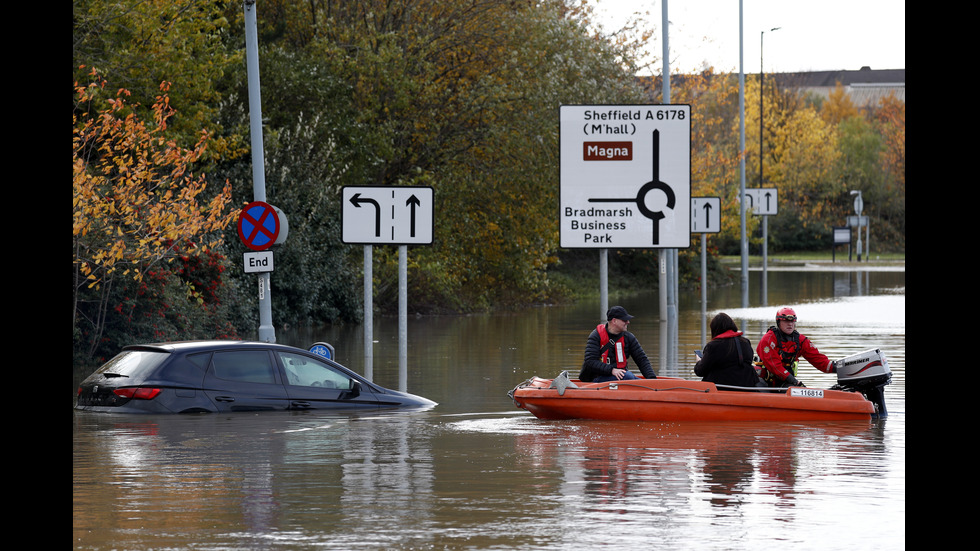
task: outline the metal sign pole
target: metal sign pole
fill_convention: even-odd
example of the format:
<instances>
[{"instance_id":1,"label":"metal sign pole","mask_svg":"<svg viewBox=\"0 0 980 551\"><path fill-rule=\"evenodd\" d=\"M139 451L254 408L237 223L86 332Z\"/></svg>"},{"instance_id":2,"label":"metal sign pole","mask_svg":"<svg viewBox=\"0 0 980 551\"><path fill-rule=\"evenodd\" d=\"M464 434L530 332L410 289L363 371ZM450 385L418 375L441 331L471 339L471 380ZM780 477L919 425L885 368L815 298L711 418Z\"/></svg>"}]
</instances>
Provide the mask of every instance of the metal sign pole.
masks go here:
<instances>
[{"instance_id":1,"label":"metal sign pole","mask_svg":"<svg viewBox=\"0 0 980 551\"><path fill-rule=\"evenodd\" d=\"M244 5L248 90L250 118L250 133L252 156L253 191L254 201L265 201L264 158L261 103L257 38L257 21L255 0L245 0ZM276 342L275 329L272 323L271 290L271 274L266 272L258 274L259 300L259 321L258 336L260 341L272 343Z\"/></svg>"},{"instance_id":2,"label":"metal sign pole","mask_svg":"<svg viewBox=\"0 0 980 551\"><path fill-rule=\"evenodd\" d=\"M768 216L763 216L762 225L762 264L761 287L761 306L768 306L768 235Z\"/></svg>"},{"instance_id":3,"label":"metal sign pole","mask_svg":"<svg viewBox=\"0 0 980 551\"><path fill-rule=\"evenodd\" d=\"M599 254L600 309L599 319L604 320L609 307L608 294L608 249L600 249Z\"/></svg>"},{"instance_id":4,"label":"metal sign pole","mask_svg":"<svg viewBox=\"0 0 980 551\"><path fill-rule=\"evenodd\" d=\"M399 391L403 392L407 392L407 342L408 338L407 331L407 246L403 245L398 247L398 283L399 297L398 301L399 335Z\"/></svg>"},{"instance_id":5,"label":"metal sign pole","mask_svg":"<svg viewBox=\"0 0 980 551\"><path fill-rule=\"evenodd\" d=\"M854 205L854 209L857 216L858 223L857 232L857 261L860 262L862 258L862 248L861 223L861 217L863 209L863 200L861 191L851 191L850 194L855 196Z\"/></svg>"},{"instance_id":6,"label":"metal sign pole","mask_svg":"<svg viewBox=\"0 0 980 551\"><path fill-rule=\"evenodd\" d=\"M364 267L363 283L364 303L364 377L369 381L373 381L373 245L364 245L363 257Z\"/></svg>"},{"instance_id":7,"label":"metal sign pole","mask_svg":"<svg viewBox=\"0 0 980 551\"><path fill-rule=\"evenodd\" d=\"M707 339L706 325L707 315L707 261L706 263L707 255L706 245L707 239L707 234L703 233L701 235L701 325L701 337L700 342L705 343Z\"/></svg>"},{"instance_id":8,"label":"metal sign pole","mask_svg":"<svg viewBox=\"0 0 980 551\"><path fill-rule=\"evenodd\" d=\"M743 54L743 29L744 25L743 14L743 1L739 0L739 124L740 178L740 216L741 292L741 306L746 309L749 305L748 282L748 243L746 233L746 203L745 199L746 179L746 173L745 152L746 148L745 121L745 80Z\"/></svg>"}]
</instances>

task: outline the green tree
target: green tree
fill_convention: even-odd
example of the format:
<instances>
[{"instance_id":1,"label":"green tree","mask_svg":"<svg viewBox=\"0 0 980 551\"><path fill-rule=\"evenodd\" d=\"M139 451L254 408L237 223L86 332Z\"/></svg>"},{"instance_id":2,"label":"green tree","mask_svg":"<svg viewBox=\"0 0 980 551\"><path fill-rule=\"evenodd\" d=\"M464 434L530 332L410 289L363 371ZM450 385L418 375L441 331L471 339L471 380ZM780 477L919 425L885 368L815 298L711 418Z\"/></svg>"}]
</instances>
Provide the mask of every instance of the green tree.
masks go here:
<instances>
[{"instance_id":1,"label":"green tree","mask_svg":"<svg viewBox=\"0 0 980 551\"><path fill-rule=\"evenodd\" d=\"M273 275L273 320L276 325L357 319L360 314L358 281L359 266L354 249L341 243L340 211L340 190L345 185L362 185L368 173L378 161L370 145L372 138L367 129L356 120L351 87L331 71L331 67L307 51L290 50L282 43L261 48L265 154L264 164L267 201L282 209L289 222L289 238L276 252L276 271ZM236 205L253 201L251 156L219 162L212 173L239 184L234 189ZM243 102L229 101L223 105L222 120L231 127L247 127L249 115ZM242 288L254 287L254 276L235 270L228 275ZM246 251L237 236L228 233L226 247L231 255L237 256ZM246 76L242 67L237 78L242 88L228 91L229 97L246 97ZM242 298L256 308L254 292Z\"/></svg>"},{"instance_id":2,"label":"green tree","mask_svg":"<svg viewBox=\"0 0 980 551\"><path fill-rule=\"evenodd\" d=\"M269 91L263 106L267 121L269 199L291 215L304 208L274 191L276 174L288 172L297 197L320 197L338 221L340 185L429 185L435 188L438 212L435 245L411 249L410 278L412 305L424 308L479 309L506 302L542 299L550 293L546 269L557 260L557 111L562 102L639 101L625 51L591 31L584 11L562 1L534 2L422 0L358 1L298 4L270 2L260 14L260 34L263 38L263 88ZM334 166L332 174L309 178L296 177L319 170L297 165L299 157L275 153L300 131L291 129L296 120L341 122L322 125L321 139L309 147L308 157L321 166ZM396 249L379 246L375 251L376 303L382 309L395 306ZM348 250L344 266L360 267L360 250ZM344 249L319 246L333 258ZM297 292L319 293L308 286L297 286ZM287 59L298 66L292 73L286 67ZM341 277L358 294L354 281ZM276 75L292 74L290 83ZM297 180L312 182L304 188ZM336 314L351 315L346 308Z\"/></svg>"},{"instance_id":3,"label":"green tree","mask_svg":"<svg viewBox=\"0 0 980 551\"><path fill-rule=\"evenodd\" d=\"M223 0L73 0L73 76L76 81L86 81L88 68L93 67L110 78L115 86L128 90L135 109L147 109L154 103L159 82L171 82L174 88L168 97L175 110L169 122L173 138L187 148L194 144L201 129L207 129L211 137L210 157L238 156L243 152L240 136L225 134L215 115L222 100L219 88L226 71L243 60L241 46L234 40L241 27L241 2ZM102 102L113 99L112 94L94 96L93 100ZM151 114L145 110L139 114L148 119Z\"/></svg>"}]
</instances>

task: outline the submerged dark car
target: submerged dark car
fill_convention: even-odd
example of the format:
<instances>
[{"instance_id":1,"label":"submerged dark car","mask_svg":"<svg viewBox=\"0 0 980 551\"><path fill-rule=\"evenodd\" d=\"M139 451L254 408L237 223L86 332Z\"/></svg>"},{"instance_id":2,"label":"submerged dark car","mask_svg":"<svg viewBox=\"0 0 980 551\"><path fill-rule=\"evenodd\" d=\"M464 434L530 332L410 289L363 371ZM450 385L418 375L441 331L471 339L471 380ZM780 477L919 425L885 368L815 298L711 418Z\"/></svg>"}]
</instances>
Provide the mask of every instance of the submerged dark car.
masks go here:
<instances>
[{"instance_id":1,"label":"submerged dark car","mask_svg":"<svg viewBox=\"0 0 980 551\"><path fill-rule=\"evenodd\" d=\"M333 361L300 349L277 344L237 341L203 341L152 344L129 346L83 381L78 390L76 409L85 411L131 413L174 413L406 407L427 408L437 404L421 397L380 387Z\"/></svg>"}]
</instances>

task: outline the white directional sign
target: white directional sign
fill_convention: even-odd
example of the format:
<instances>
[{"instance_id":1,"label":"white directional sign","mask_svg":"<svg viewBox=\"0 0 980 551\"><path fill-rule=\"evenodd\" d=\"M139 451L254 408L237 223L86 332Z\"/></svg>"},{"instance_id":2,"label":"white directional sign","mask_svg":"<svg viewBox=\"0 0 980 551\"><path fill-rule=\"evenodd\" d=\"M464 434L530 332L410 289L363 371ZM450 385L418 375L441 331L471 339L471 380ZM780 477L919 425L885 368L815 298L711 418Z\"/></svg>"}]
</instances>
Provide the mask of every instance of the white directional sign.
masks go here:
<instances>
[{"instance_id":1,"label":"white directional sign","mask_svg":"<svg viewBox=\"0 0 980 551\"><path fill-rule=\"evenodd\" d=\"M343 204L342 217L343 242L351 244L387 244L398 245L431 244L433 239L434 203L433 190L429 187L398 186L394 187L363 187L349 186L342 189Z\"/></svg>"},{"instance_id":2,"label":"white directional sign","mask_svg":"<svg viewBox=\"0 0 980 551\"><path fill-rule=\"evenodd\" d=\"M748 210L757 215L776 215L778 211L778 193L776 188L747 188L745 192Z\"/></svg>"},{"instance_id":3,"label":"white directional sign","mask_svg":"<svg viewBox=\"0 0 980 551\"><path fill-rule=\"evenodd\" d=\"M721 230L720 215L721 217L721 207L720 198L716 197L695 197L691 199L691 233L719 233Z\"/></svg>"},{"instance_id":4,"label":"white directional sign","mask_svg":"<svg viewBox=\"0 0 980 551\"><path fill-rule=\"evenodd\" d=\"M560 183L560 246L567 248L685 248L690 246L691 107L686 105L583 105L560 107L561 170Z\"/></svg>"}]
</instances>

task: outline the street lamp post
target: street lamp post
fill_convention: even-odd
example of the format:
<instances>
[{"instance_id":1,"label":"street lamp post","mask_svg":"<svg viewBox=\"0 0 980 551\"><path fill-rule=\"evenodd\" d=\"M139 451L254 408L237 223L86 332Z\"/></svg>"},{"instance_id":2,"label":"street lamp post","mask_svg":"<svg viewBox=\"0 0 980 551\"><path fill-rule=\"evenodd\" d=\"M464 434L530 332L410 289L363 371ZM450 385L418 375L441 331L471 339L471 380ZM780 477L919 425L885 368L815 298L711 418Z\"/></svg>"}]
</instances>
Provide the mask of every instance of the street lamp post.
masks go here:
<instances>
[{"instance_id":1,"label":"street lamp post","mask_svg":"<svg viewBox=\"0 0 980 551\"><path fill-rule=\"evenodd\" d=\"M763 61L764 35L765 31L760 31L760 110L759 114L760 122L760 140L759 163L759 187L762 188L764 184L763 171L764 131L764 66ZM767 298L768 294L767 285L767 270L768 220L768 216L763 215L762 224L762 266L761 289L761 299L763 307L768 305ZM770 33L780 29L780 27L770 28Z\"/></svg>"}]
</instances>

